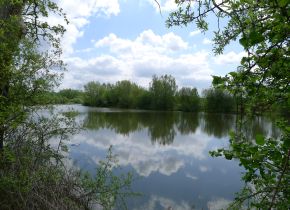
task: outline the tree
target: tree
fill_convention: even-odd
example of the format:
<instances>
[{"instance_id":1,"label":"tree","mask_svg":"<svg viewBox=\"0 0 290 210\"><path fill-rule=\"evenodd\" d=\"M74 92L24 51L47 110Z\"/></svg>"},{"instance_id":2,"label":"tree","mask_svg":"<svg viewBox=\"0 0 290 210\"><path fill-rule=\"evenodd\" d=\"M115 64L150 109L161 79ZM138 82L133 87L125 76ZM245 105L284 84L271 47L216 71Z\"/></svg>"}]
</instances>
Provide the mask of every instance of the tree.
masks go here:
<instances>
[{"instance_id":1,"label":"tree","mask_svg":"<svg viewBox=\"0 0 290 210\"><path fill-rule=\"evenodd\" d=\"M39 0L33 1L24 0L20 1L3 0L0 3L0 96L1 101L0 106L0 151L3 147L4 137L8 128L21 122L28 106L35 103L35 100L40 97L39 94L56 84L57 76L48 70L53 68L58 69L63 69L62 61L59 58L61 51L59 44L59 39L65 30L62 25L50 26L45 20L49 12L63 15L62 10L58 8L56 4L50 0L46 1ZM46 42L51 48L41 52L37 49L42 42Z\"/></svg>"},{"instance_id":2,"label":"tree","mask_svg":"<svg viewBox=\"0 0 290 210\"><path fill-rule=\"evenodd\" d=\"M196 112L199 110L199 106L200 102L199 96L196 88L188 88L182 87L177 93L177 99L179 107L179 110L189 112Z\"/></svg>"},{"instance_id":3,"label":"tree","mask_svg":"<svg viewBox=\"0 0 290 210\"><path fill-rule=\"evenodd\" d=\"M184 87L180 89L177 94L178 98L179 105L179 109L182 111L197 112L199 109L200 105L200 101L197 89L195 88L186 88Z\"/></svg>"},{"instance_id":4,"label":"tree","mask_svg":"<svg viewBox=\"0 0 290 210\"><path fill-rule=\"evenodd\" d=\"M64 99L68 101L67 102L71 103L73 102L78 103L82 103L82 98L83 94L82 91L78 90L70 89L62 89L64 90L60 90L57 94L59 97L64 98L66 98Z\"/></svg>"},{"instance_id":5,"label":"tree","mask_svg":"<svg viewBox=\"0 0 290 210\"><path fill-rule=\"evenodd\" d=\"M212 12L217 16L219 22L223 19L227 19L226 25L223 29L219 28L215 31L214 44L214 53L219 54L223 52L224 47L232 41L239 39L240 44L243 46L247 54L241 61L241 65L236 72L231 72L223 78L219 77L214 77L214 83L218 83L222 82L227 85L228 89L232 92L249 96L250 102L253 109L258 106L267 106L268 104L285 102L289 97L289 78L288 74L289 66L289 34L290 30L289 21L289 3L283 0L271 2L265 1L232 1L230 0L218 2L210 0L197 1L198 7L193 7L193 1L186 1L181 0L177 1L180 10L172 13L167 21L167 26L180 25L186 25L195 21L198 27L204 31L208 29L208 25L206 19L209 13Z\"/></svg>"},{"instance_id":6,"label":"tree","mask_svg":"<svg viewBox=\"0 0 290 210\"><path fill-rule=\"evenodd\" d=\"M51 71L65 68L60 58L61 53L60 40L65 28L59 25L53 26L46 23L46 17L52 13L60 14L66 21L65 16L55 2L48 0L0 0L0 6L0 201L0 209L89 209L93 203L97 203L108 209L113 207L122 189L130 186L130 175L123 179L115 176L112 171L114 164L114 159L110 151L107 160L101 163L97 173L98 177L90 177L76 169L67 167L63 153L67 150L64 140L79 128L72 117L75 112L54 115L47 110L48 118L35 111L40 108L36 106L46 93L52 89L58 82L59 76ZM51 143L52 139L59 143L55 147Z\"/></svg>"},{"instance_id":7,"label":"tree","mask_svg":"<svg viewBox=\"0 0 290 210\"><path fill-rule=\"evenodd\" d=\"M117 100L118 101L116 105L121 108L137 108L137 100L142 92L141 88L136 85L136 84L131 82L127 80L122 80L124 81L119 81L115 84L114 89L113 91Z\"/></svg>"},{"instance_id":8,"label":"tree","mask_svg":"<svg viewBox=\"0 0 290 210\"><path fill-rule=\"evenodd\" d=\"M228 92L224 91L225 90L210 88L212 89L207 89L203 91L203 94L205 98L205 107L204 107L207 112L224 113L234 112L234 108L235 102L234 104L234 99Z\"/></svg>"},{"instance_id":9,"label":"tree","mask_svg":"<svg viewBox=\"0 0 290 210\"><path fill-rule=\"evenodd\" d=\"M258 1L250 0L224 0L220 1L210 0L202 0L198 1L188 0L177 0L178 10L171 13L167 21L167 26L180 25L186 25L192 22L196 23L197 27L204 31L208 30L207 16L210 14L217 16L218 28L214 33L214 52L219 55L229 43L238 39L247 54L241 59L241 64L236 71L231 72L224 77L220 77L214 76L213 83L214 87L225 89L240 99L247 113L251 115L255 113L257 109L262 110L267 110L276 104L289 107L290 98L289 75L290 63L289 42L290 26L289 22L290 12L290 6L289 1L282 0L270 1L262 0ZM281 120L278 124L282 132L280 139L267 138L262 135L257 135L254 142L245 138L243 134L237 130L236 133L231 133L231 148L227 149L222 149L212 153L217 156L222 155L229 159L236 158L240 160L240 164L247 170L242 179L253 186L251 188L248 184L237 197L234 204L242 205L246 199L250 199L249 204L253 207L265 209L270 209L274 207L277 209L287 209L289 206L289 187L285 187L289 179L290 133L289 121ZM225 28L220 28L220 21L224 21Z\"/></svg>"},{"instance_id":10,"label":"tree","mask_svg":"<svg viewBox=\"0 0 290 210\"><path fill-rule=\"evenodd\" d=\"M150 84L149 91L151 95L152 104L152 108L154 109L165 110L172 110L174 107L175 97L177 89L177 86L175 80L172 76L168 75L164 75L160 77L158 77L154 75Z\"/></svg>"},{"instance_id":11,"label":"tree","mask_svg":"<svg viewBox=\"0 0 290 210\"><path fill-rule=\"evenodd\" d=\"M96 106L104 106L106 94L106 90L107 92L105 85L103 85L98 82L88 82L84 87L84 103L85 105Z\"/></svg>"}]
</instances>

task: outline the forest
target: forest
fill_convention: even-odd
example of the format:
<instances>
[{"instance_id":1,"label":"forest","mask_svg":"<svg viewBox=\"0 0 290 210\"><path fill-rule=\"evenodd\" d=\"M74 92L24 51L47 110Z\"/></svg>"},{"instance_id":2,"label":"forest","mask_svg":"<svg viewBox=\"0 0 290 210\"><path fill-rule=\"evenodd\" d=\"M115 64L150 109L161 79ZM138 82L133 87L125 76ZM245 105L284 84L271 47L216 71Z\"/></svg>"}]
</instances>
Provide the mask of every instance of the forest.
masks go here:
<instances>
[{"instance_id":1,"label":"forest","mask_svg":"<svg viewBox=\"0 0 290 210\"><path fill-rule=\"evenodd\" d=\"M214 87L202 90L201 95L198 92L196 88L186 87L179 88L176 84L175 78L170 75L163 75L159 77L153 76L149 85L149 89L139 86L133 82L127 80L119 81L114 84L97 82L93 81L88 83L84 86L84 90L64 89L57 92L46 92L46 103L53 104L82 104L86 106L101 107L108 107L128 109L158 110L163 111L205 112L214 113L237 113L244 112L243 108L239 103L240 98L233 95L229 91ZM278 115L289 116L289 111L285 106L279 105L272 106L267 112L268 113L272 112ZM257 107L255 111L257 114L261 114L263 110Z\"/></svg>"},{"instance_id":2,"label":"forest","mask_svg":"<svg viewBox=\"0 0 290 210\"><path fill-rule=\"evenodd\" d=\"M221 112L228 113L236 111L235 108L234 98L225 91L214 89L203 90L204 99L200 97L196 88L183 87L179 90L174 78L169 75L164 75L159 77L153 76L149 86L149 90L139 86L136 84L129 81L121 81L114 84L101 84L97 82L90 82L84 86L84 105L103 107L112 107L136 109L163 110L163 111L176 110L190 112L195 112L203 110L210 112Z\"/></svg>"}]
</instances>

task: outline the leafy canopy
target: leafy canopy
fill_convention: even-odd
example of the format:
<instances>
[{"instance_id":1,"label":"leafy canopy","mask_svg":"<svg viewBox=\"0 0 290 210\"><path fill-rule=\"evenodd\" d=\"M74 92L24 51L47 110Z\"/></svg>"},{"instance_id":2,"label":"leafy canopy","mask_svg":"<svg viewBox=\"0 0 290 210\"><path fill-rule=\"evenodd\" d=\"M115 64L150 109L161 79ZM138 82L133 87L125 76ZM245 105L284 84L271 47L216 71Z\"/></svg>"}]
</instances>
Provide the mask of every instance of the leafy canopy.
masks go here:
<instances>
[{"instance_id":1,"label":"leafy canopy","mask_svg":"<svg viewBox=\"0 0 290 210\"><path fill-rule=\"evenodd\" d=\"M225 89L234 95L247 114L255 114L257 110L264 111L275 105L283 107L290 107L289 71L290 67L289 39L290 29L289 19L290 15L290 3L286 0L277 0L273 1L263 0L223 0L219 1L211 0L176 0L178 7L177 11L172 12L167 21L167 26L186 25L195 22L198 28L204 31L210 29L206 18L212 15L217 17L217 28L214 32L214 54L221 54L226 46L231 42L238 40L244 50L246 55L242 58L241 63L237 70L229 73L225 77L213 76L213 87ZM250 139L246 138L242 132L243 128L243 121L237 130L231 134L231 144L229 149L220 149L211 153L215 156L223 156L227 159L237 158L246 170L243 178L247 185L237 196L235 201L229 209L240 209L248 199L248 208L270 209L274 207L278 209L285 209L289 208L290 193L289 186L290 129L289 122L282 119L278 124L282 134L279 139L267 138L258 134L254 142Z\"/></svg>"},{"instance_id":2,"label":"leafy canopy","mask_svg":"<svg viewBox=\"0 0 290 210\"><path fill-rule=\"evenodd\" d=\"M177 11L171 13L167 21L169 27L176 25L186 25L192 22L196 23L197 27L204 31L208 30L207 16L214 15L217 17L217 30L214 31L214 53L221 54L226 46L231 42L238 40L245 50L246 55L242 60L237 72L231 72L223 78L214 76L213 84L217 86L226 86L234 95L241 94L250 100L252 109L275 103L289 103L289 77L290 61L289 45L290 23L289 25L290 9L289 2L284 0L271 1L239 0L238 1L228 0L217 1L213 0L201 0L197 1L191 0L175 0L179 7ZM221 23L225 24L225 27L220 28Z\"/></svg>"}]
</instances>

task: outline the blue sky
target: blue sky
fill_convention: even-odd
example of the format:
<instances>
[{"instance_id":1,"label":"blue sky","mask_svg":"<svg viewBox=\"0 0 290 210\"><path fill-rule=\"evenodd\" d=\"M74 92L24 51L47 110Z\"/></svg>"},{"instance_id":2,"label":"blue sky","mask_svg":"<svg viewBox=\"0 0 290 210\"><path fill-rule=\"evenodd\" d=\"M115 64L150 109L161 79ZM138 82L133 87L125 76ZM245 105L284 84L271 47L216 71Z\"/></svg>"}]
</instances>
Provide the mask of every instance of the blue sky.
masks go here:
<instances>
[{"instance_id":1,"label":"blue sky","mask_svg":"<svg viewBox=\"0 0 290 210\"><path fill-rule=\"evenodd\" d=\"M67 31L62 40L63 52L63 59L67 64L67 71L59 88L67 88L82 89L85 84L90 81L108 82L113 83L120 80L130 80L146 88L154 75L170 74L175 77L179 87L196 87L200 90L209 87L211 83L211 75L223 75L228 72L236 69L243 54L242 49L235 43L226 48L224 54L215 57L212 52L212 33L208 32L204 34L197 30L194 24L184 27L166 28L165 22L169 12L177 8L173 0L160 0L162 15L160 13L157 4L152 0L59 0L58 4L67 14L70 23L67 27ZM214 18L209 18L210 29L216 29L216 23ZM51 17L51 23L62 23L63 21L56 17Z\"/></svg>"}]
</instances>

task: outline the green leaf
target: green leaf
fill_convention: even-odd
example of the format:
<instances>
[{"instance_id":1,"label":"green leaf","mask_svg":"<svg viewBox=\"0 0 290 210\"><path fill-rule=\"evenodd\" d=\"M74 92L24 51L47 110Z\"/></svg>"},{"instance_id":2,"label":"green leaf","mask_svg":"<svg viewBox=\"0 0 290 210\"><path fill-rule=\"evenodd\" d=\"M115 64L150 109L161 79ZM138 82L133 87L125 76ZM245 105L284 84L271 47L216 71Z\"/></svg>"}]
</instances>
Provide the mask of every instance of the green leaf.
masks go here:
<instances>
[{"instance_id":1,"label":"green leaf","mask_svg":"<svg viewBox=\"0 0 290 210\"><path fill-rule=\"evenodd\" d=\"M282 7L286 6L289 2L289 0L278 0L279 7L280 6Z\"/></svg>"},{"instance_id":2,"label":"green leaf","mask_svg":"<svg viewBox=\"0 0 290 210\"><path fill-rule=\"evenodd\" d=\"M224 79L222 77L218 76L212 76L213 78L212 83L214 86L221 85L224 83Z\"/></svg>"},{"instance_id":3,"label":"green leaf","mask_svg":"<svg viewBox=\"0 0 290 210\"><path fill-rule=\"evenodd\" d=\"M235 133L232 129L229 133L230 138L233 139L235 138Z\"/></svg>"},{"instance_id":4,"label":"green leaf","mask_svg":"<svg viewBox=\"0 0 290 210\"><path fill-rule=\"evenodd\" d=\"M289 148L290 146L290 139L288 138L284 140L284 144L285 148Z\"/></svg>"},{"instance_id":5,"label":"green leaf","mask_svg":"<svg viewBox=\"0 0 290 210\"><path fill-rule=\"evenodd\" d=\"M256 137L256 143L259 145L264 145L265 141L265 139L263 135L259 134L257 134Z\"/></svg>"},{"instance_id":6,"label":"green leaf","mask_svg":"<svg viewBox=\"0 0 290 210\"><path fill-rule=\"evenodd\" d=\"M264 37L261 32L253 31L249 34L249 40L251 44L251 46L252 46L258 43L263 41L264 39Z\"/></svg>"},{"instance_id":7,"label":"green leaf","mask_svg":"<svg viewBox=\"0 0 290 210\"><path fill-rule=\"evenodd\" d=\"M233 154L231 152L227 151L226 152L225 150L224 155L227 160L231 160L233 158Z\"/></svg>"},{"instance_id":8,"label":"green leaf","mask_svg":"<svg viewBox=\"0 0 290 210\"><path fill-rule=\"evenodd\" d=\"M249 44L248 40L244 37L242 37L239 41L239 42L243 47L248 48Z\"/></svg>"},{"instance_id":9,"label":"green leaf","mask_svg":"<svg viewBox=\"0 0 290 210\"><path fill-rule=\"evenodd\" d=\"M237 72L229 72L228 74L232 76L232 77L236 77L237 76Z\"/></svg>"}]
</instances>

